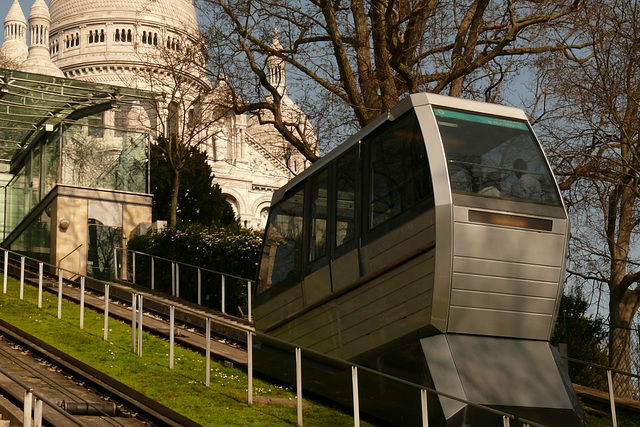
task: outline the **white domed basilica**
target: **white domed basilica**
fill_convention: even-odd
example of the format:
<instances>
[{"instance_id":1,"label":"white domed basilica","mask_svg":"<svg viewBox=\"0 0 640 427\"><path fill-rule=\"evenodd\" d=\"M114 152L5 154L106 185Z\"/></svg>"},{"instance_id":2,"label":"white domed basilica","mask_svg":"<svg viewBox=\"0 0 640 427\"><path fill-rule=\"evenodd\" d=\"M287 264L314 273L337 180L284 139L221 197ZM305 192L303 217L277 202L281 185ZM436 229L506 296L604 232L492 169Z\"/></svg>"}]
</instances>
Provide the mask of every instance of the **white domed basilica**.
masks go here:
<instances>
[{"instance_id":1,"label":"white domed basilica","mask_svg":"<svg viewBox=\"0 0 640 427\"><path fill-rule=\"evenodd\" d=\"M171 80L167 75L163 82L158 76L168 74L160 71L156 65L164 60L162 56L171 51L181 52L200 39L196 13L192 0L50 0L49 6L42 0L21 0L23 4L33 1L27 22L19 0L13 0L12 6L4 21L4 42L0 48L0 60L7 67L29 72L152 91L166 95L170 90ZM272 126L260 124L257 119L227 113L199 132L199 148L207 153L215 178L244 226L256 228L263 228L270 203L271 193L307 166L307 161L281 137ZM170 131L172 113L193 119L193 109L174 105L163 96L157 105L123 106L120 110L104 112L103 124L118 127L147 127L154 136ZM196 55L186 73L194 93L208 93L214 98L224 94L224 87L213 87ZM290 113L306 124L306 117L286 95L284 62L272 59L268 64L273 86L282 91L284 102ZM274 45L280 45L275 36Z\"/></svg>"}]
</instances>

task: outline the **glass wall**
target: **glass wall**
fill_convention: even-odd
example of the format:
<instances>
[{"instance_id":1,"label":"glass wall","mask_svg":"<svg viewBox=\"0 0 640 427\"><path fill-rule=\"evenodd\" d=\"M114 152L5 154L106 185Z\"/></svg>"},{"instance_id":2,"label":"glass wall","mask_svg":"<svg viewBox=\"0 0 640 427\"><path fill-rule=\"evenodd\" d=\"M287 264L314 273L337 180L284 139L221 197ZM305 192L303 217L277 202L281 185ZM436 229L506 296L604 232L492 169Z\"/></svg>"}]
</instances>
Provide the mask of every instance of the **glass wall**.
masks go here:
<instances>
[{"instance_id":1,"label":"glass wall","mask_svg":"<svg viewBox=\"0 0 640 427\"><path fill-rule=\"evenodd\" d=\"M50 260L50 241L51 219L51 208L49 205L25 230L11 245L11 250L20 252L30 257L48 263Z\"/></svg>"},{"instance_id":2,"label":"glass wall","mask_svg":"<svg viewBox=\"0 0 640 427\"><path fill-rule=\"evenodd\" d=\"M23 166L5 188L6 197L4 238L9 235L52 189L59 183L75 186L144 193L148 193L147 154L147 136L139 131L102 127L102 132L98 132L90 125L96 122L88 118L81 122L72 124L62 124L49 138L34 146L25 158ZM62 158L60 158L60 148L62 144Z\"/></svg>"}]
</instances>

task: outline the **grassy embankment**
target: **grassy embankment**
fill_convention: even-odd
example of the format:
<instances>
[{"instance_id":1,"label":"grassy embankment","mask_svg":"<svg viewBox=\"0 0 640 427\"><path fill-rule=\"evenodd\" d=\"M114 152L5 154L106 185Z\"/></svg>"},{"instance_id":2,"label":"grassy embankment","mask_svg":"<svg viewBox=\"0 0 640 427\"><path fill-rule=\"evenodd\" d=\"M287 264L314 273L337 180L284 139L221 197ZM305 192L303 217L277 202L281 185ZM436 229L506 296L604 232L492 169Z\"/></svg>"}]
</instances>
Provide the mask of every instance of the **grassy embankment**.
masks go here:
<instances>
[{"instance_id":1,"label":"grassy embankment","mask_svg":"<svg viewBox=\"0 0 640 427\"><path fill-rule=\"evenodd\" d=\"M110 318L108 341L103 340L104 316L100 313L85 309L84 330L79 330L79 306L66 301L63 302L62 320L57 318L57 296L44 292L42 309L37 309L37 289L25 285L24 300L19 300L19 282L9 278L7 295L0 293L0 317L6 321L105 373L199 423L206 426L229 426L236 425L277 426L297 424L294 393L254 379L254 395L290 400L292 407L281 404L259 404L247 405L247 375L243 370L226 367L217 361L211 360L210 387L205 386L205 359L203 355L175 346L174 370L169 369L169 342L143 333L143 357L131 353L131 326ZM353 426L353 418L337 410L304 400L303 424L313 426Z\"/></svg>"},{"instance_id":2,"label":"grassy embankment","mask_svg":"<svg viewBox=\"0 0 640 427\"><path fill-rule=\"evenodd\" d=\"M19 283L10 277L7 295L0 293L0 316L4 320L94 367L195 421L206 426L258 425L265 426L297 425L296 408L279 404L262 404L247 405L247 377L245 371L227 367L215 361L211 360L210 387L205 386L205 360L203 355L175 346L174 370L169 369L169 342L143 333L143 358L131 352L131 326L112 319L109 322L109 341L103 341L104 316L86 309L83 330L79 329L79 310L77 305L64 300L62 319L57 319L57 296L45 292L43 298L43 309L37 309L37 289L25 285L24 300L19 300ZM303 415L305 426L353 426L352 417L332 408L306 400ZM293 406L295 402L295 394L254 378L254 395L289 400ZM595 408L590 404L585 410L591 427L603 427L612 426L612 421L605 406ZM618 427L640 426L640 416L619 414Z\"/></svg>"}]
</instances>

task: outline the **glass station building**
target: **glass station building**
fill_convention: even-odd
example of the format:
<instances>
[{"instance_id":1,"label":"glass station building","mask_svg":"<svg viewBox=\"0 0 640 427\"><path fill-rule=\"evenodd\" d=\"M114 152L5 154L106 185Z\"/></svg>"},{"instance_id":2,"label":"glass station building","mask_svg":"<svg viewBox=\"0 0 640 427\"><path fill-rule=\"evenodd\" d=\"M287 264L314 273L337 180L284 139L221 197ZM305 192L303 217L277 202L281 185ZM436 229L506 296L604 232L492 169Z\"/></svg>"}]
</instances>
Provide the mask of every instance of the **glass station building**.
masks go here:
<instances>
[{"instance_id":1,"label":"glass station building","mask_svg":"<svg viewBox=\"0 0 640 427\"><path fill-rule=\"evenodd\" d=\"M122 120L123 111L131 111L154 100L154 95L147 92L56 77L0 69L0 182L4 187L0 193L3 210L0 220L2 247L56 266L62 261L61 267L98 279L112 279L114 268L113 248L125 246L127 240L136 229L151 223L152 196L149 192L149 138L145 130L127 129L127 120Z\"/></svg>"}]
</instances>

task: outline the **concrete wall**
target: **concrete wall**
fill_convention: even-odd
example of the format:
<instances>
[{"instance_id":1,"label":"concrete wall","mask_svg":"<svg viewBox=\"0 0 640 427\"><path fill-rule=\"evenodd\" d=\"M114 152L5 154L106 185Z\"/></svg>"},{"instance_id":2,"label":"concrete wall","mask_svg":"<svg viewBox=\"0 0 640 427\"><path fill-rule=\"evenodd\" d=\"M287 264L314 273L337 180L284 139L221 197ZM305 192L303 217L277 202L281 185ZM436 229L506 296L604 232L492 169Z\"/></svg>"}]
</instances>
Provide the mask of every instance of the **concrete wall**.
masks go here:
<instances>
[{"instance_id":1,"label":"concrete wall","mask_svg":"<svg viewBox=\"0 0 640 427\"><path fill-rule=\"evenodd\" d=\"M61 266L63 269L82 274L86 274L86 254L87 234L88 200L69 197L59 196L52 202L51 241L51 257L50 262L58 267L59 261L82 243L83 247L64 259ZM64 225L64 220L68 220L68 228L62 228L61 221ZM74 275L65 273L65 277L69 277Z\"/></svg>"}]
</instances>

